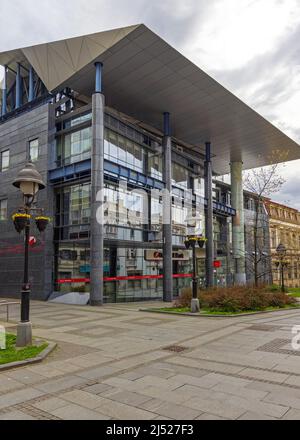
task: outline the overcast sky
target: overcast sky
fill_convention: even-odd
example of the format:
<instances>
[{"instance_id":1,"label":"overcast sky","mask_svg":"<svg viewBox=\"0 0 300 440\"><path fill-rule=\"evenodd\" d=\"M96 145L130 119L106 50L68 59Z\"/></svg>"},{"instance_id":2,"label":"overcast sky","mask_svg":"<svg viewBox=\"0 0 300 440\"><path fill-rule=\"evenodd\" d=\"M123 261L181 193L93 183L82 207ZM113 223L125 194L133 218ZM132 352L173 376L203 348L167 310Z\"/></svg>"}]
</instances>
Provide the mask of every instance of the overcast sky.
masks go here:
<instances>
[{"instance_id":1,"label":"overcast sky","mask_svg":"<svg viewBox=\"0 0 300 440\"><path fill-rule=\"evenodd\" d=\"M298 117L300 105L300 0L90 0L0 0L0 51L83 34L139 23L144 23L157 33L217 80L298 142L300 143L300 126ZM300 209L300 160L288 164L283 168L282 172L287 181L278 195L274 199Z\"/></svg>"}]
</instances>

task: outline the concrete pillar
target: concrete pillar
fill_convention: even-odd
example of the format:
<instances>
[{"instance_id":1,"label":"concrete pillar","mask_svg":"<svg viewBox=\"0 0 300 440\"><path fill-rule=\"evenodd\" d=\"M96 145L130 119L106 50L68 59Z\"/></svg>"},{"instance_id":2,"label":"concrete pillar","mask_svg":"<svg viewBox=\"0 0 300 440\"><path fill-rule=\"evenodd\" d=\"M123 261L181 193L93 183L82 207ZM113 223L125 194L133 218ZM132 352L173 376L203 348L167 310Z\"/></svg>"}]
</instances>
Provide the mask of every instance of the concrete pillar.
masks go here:
<instances>
[{"instance_id":1,"label":"concrete pillar","mask_svg":"<svg viewBox=\"0 0 300 440\"><path fill-rule=\"evenodd\" d=\"M214 283L214 270L213 266L214 258L214 250L213 209L212 177L211 149L211 143L207 142L206 145L205 177L205 197L207 201L207 205L205 213L205 232L207 240L206 245L206 287L208 288L213 287Z\"/></svg>"},{"instance_id":2,"label":"concrete pillar","mask_svg":"<svg viewBox=\"0 0 300 440\"><path fill-rule=\"evenodd\" d=\"M34 99L34 71L32 66L30 66L29 75L29 87L28 102L32 102Z\"/></svg>"},{"instance_id":3,"label":"concrete pillar","mask_svg":"<svg viewBox=\"0 0 300 440\"><path fill-rule=\"evenodd\" d=\"M232 206L236 211L236 215L233 219L233 235L232 239L233 243L233 256L235 263L235 279L234 281L236 285L246 285L245 254L245 240L244 223L245 225L244 216L244 206L243 183L242 174L243 166L243 162L231 162L231 190Z\"/></svg>"},{"instance_id":4,"label":"concrete pillar","mask_svg":"<svg viewBox=\"0 0 300 440\"><path fill-rule=\"evenodd\" d=\"M103 201L104 179L104 119L105 99L99 86L98 69L96 69L96 90L92 98L92 140L91 167L91 226L90 249L91 266L90 295L90 304L93 306L99 306L103 305L103 281L104 245L103 222L102 216L97 215ZM97 201L98 194L99 196Z\"/></svg>"},{"instance_id":5,"label":"concrete pillar","mask_svg":"<svg viewBox=\"0 0 300 440\"><path fill-rule=\"evenodd\" d=\"M17 110L20 106L21 107L22 102L21 81L21 68L20 63L17 63L16 83L16 103L15 107Z\"/></svg>"},{"instance_id":6,"label":"concrete pillar","mask_svg":"<svg viewBox=\"0 0 300 440\"><path fill-rule=\"evenodd\" d=\"M166 196L163 200L163 276L164 274L163 283L163 300L166 302L171 302L173 298L173 263L172 254L173 250L172 243L172 143L170 123L170 113L164 113L164 126L163 149L163 177L165 184Z\"/></svg>"},{"instance_id":7,"label":"concrete pillar","mask_svg":"<svg viewBox=\"0 0 300 440\"><path fill-rule=\"evenodd\" d=\"M4 116L7 112L7 66L4 66L4 74L2 86L2 116Z\"/></svg>"}]
</instances>

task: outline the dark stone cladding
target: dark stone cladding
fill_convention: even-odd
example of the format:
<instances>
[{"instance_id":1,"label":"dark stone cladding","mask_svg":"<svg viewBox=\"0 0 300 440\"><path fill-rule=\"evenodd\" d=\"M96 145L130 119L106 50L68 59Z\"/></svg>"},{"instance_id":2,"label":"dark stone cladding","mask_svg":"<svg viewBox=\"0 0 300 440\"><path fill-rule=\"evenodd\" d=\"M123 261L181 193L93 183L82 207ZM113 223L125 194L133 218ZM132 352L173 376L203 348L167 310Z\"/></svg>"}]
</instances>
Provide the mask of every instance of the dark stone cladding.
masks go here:
<instances>
[{"instance_id":1,"label":"dark stone cladding","mask_svg":"<svg viewBox=\"0 0 300 440\"><path fill-rule=\"evenodd\" d=\"M25 165L29 157L29 141L38 138L39 142L39 158L35 164L46 184L50 157L50 153L52 146L50 137L53 132L53 112L49 103L12 118L0 125L0 151L10 149L10 165L8 170L0 173L0 199L8 199L8 216L7 221L0 221L0 298L19 298L23 277L23 247L24 242L23 234L19 234L15 231L11 217L22 204L21 193L11 185L20 169ZM52 224L48 229L46 233L40 234L32 221L31 235L36 237L38 241L36 246L30 249L30 278L32 285L32 299L38 299L45 300L52 291L53 233ZM50 184L46 189L40 192L38 196L38 207L44 208L47 215L53 218L53 191Z\"/></svg>"}]
</instances>

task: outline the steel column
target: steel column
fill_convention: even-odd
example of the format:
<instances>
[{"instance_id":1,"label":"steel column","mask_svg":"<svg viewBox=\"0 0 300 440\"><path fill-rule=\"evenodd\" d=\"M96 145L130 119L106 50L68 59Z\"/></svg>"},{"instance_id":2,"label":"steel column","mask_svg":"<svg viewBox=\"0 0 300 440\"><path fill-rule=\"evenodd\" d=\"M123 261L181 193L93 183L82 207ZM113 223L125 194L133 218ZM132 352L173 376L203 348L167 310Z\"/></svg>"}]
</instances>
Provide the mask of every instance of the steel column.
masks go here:
<instances>
[{"instance_id":1,"label":"steel column","mask_svg":"<svg viewBox=\"0 0 300 440\"><path fill-rule=\"evenodd\" d=\"M236 215L233 219L233 227L232 225L233 233L233 256L235 263L235 285L246 285L245 252L244 211L243 181L242 177L243 162L233 162L231 165L231 186L232 206L236 211Z\"/></svg>"},{"instance_id":2,"label":"steel column","mask_svg":"<svg viewBox=\"0 0 300 440\"><path fill-rule=\"evenodd\" d=\"M16 83L16 103L15 108L18 109L21 105L22 104L21 101L22 101L21 96L22 95L21 88L21 68L20 63L17 63Z\"/></svg>"},{"instance_id":3,"label":"steel column","mask_svg":"<svg viewBox=\"0 0 300 440\"><path fill-rule=\"evenodd\" d=\"M29 90L28 101L31 102L34 100L34 71L32 66L30 66L29 75Z\"/></svg>"},{"instance_id":4,"label":"steel column","mask_svg":"<svg viewBox=\"0 0 300 440\"><path fill-rule=\"evenodd\" d=\"M211 151L211 143L207 142L206 145L205 177L205 196L207 200L207 205L205 219L205 229L207 241L206 244L206 287L208 288L213 287L214 283L213 263L214 259L214 242L213 219L213 204L212 181L212 174Z\"/></svg>"},{"instance_id":5,"label":"steel column","mask_svg":"<svg viewBox=\"0 0 300 440\"><path fill-rule=\"evenodd\" d=\"M170 121L170 113L164 113L164 126L163 149L163 177L165 184L165 196L163 202L163 270L163 300L166 302L171 302L173 298L173 266L172 227L172 145Z\"/></svg>"},{"instance_id":6,"label":"steel column","mask_svg":"<svg viewBox=\"0 0 300 440\"><path fill-rule=\"evenodd\" d=\"M96 63L96 93L93 94L92 101L92 135L91 174L91 236L90 240L91 270L90 293L90 304L93 306L99 306L103 305L103 269L104 255L103 218L101 214L101 209L104 198L103 192L104 188L104 120L105 100L104 96L101 92L101 78L102 64L100 70Z\"/></svg>"},{"instance_id":7,"label":"steel column","mask_svg":"<svg viewBox=\"0 0 300 440\"><path fill-rule=\"evenodd\" d=\"M95 64L96 72L95 89L95 93L102 93L102 74L103 64L100 62L96 62Z\"/></svg>"},{"instance_id":8,"label":"steel column","mask_svg":"<svg viewBox=\"0 0 300 440\"><path fill-rule=\"evenodd\" d=\"M2 116L4 116L7 112L7 66L4 66L4 75L2 87Z\"/></svg>"}]
</instances>

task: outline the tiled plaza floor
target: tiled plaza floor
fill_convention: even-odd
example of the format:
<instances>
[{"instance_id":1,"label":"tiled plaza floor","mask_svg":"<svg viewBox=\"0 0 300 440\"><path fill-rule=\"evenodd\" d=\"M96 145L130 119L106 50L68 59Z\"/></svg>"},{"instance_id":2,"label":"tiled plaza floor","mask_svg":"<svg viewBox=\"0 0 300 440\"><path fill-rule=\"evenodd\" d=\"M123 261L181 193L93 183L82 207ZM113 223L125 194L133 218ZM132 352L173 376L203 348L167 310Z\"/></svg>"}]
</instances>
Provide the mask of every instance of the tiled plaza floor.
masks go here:
<instances>
[{"instance_id":1,"label":"tiled plaza floor","mask_svg":"<svg viewBox=\"0 0 300 440\"><path fill-rule=\"evenodd\" d=\"M0 373L0 420L35 419L43 420L48 419L130 419L147 420L172 419L300 419L300 351L291 350L292 327L300 324L300 310L289 310L275 313L232 318L203 318L153 314L139 311L146 304L107 305L102 308L81 307L33 302L31 312L35 336L58 342L58 347L43 364ZM181 352L165 350L171 346L183 347ZM14 310L11 317L16 321L18 311ZM11 323L6 327L13 329L15 324Z\"/></svg>"}]
</instances>

